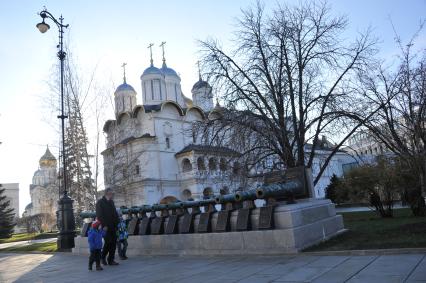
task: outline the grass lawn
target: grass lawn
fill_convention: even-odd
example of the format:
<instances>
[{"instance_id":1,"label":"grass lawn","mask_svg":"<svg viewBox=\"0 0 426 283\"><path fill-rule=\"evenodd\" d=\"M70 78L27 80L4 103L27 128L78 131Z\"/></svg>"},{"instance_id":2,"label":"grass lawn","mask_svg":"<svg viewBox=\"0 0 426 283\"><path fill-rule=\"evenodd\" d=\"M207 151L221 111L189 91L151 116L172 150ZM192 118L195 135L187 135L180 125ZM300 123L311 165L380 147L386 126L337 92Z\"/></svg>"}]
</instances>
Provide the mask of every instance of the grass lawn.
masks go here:
<instances>
[{"instance_id":1,"label":"grass lawn","mask_svg":"<svg viewBox=\"0 0 426 283\"><path fill-rule=\"evenodd\" d=\"M54 238L58 235L57 234L56 232L48 232L46 233L23 233L13 234L12 237L3 239L0 239L0 244L4 243L8 243L20 241L24 241L36 239L41 239Z\"/></svg>"},{"instance_id":2,"label":"grass lawn","mask_svg":"<svg viewBox=\"0 0 426 283\"><path fill-rule=\"evenodd\" d=\"M313 247L307 249L304 251L327 251L346 250L369 249L407 248L426 248L426 217L413 217L410 209L395 209L393 218L380 218L374 211L342 213L345 228L350 230L345 233Z\"/></svg>"},{"instance_id":3,"label":"grass lawn","mask_svg":"<svg viewBox=\"0 0 426 283\"><path fill-rule=\"evenodd\" d=\"M12 252L19 251L23 252L28 251L50 252L54 252L57 251L57 244L55 240L54 242L40 243L34 243L29 245L18 247L12 247L1 249L0 248L0 252Z\"/></svg>"}]
</instances>

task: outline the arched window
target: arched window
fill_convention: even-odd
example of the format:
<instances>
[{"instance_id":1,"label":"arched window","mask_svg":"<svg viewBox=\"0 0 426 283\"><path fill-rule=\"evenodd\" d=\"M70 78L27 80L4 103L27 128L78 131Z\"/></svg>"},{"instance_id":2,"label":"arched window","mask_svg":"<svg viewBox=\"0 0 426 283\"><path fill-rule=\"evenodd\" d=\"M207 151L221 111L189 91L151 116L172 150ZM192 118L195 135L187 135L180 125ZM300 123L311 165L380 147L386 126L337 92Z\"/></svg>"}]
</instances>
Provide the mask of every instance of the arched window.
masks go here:
<instances>
[{"instance_id":1,"label":"arched window","mask_svg":"<svg viewBox=\"0 0 426 283\"><path fill-rule=\"evenodd\" d=\"M182 170L183 172L187 172L192 170L192 165L189 159L185 158L184 160L183 158L182 165Z\"/></svg>"},{"instance_id":2,"label":"arched window","mask_svg":"<svg viewBox=\"0 0 426 283\"><path fill-rule=\"evenodd\" d=\"M213 171L216 170L217 170L217 162L215 158L210 158L209 161L209 170Z\"/></svg>"},{"instance_id":3,"label":"arched window","mask_svg":"<svg viewBox=\"0 0 426 283\"><path fill-rule=\"evenodd\" d=\"M204 158L202 157L198 157L197 162L197 166L199 171L205 171L206 169L204 161Z\"/></svg>"},{"instance_id":4,"label":"arched window","mask_svg":"<svg viewBox=\"0 0 426 283\"><path fill-rule=\"evenodd\" d=\"M226 159L222 158L221 157L219 167L221 171L226 171L227 169L227 163Z\"/></svg>"},{"instance_id":5,"label":"arched window","mask_svg":"<svg viewBox=\"0 0 426 283\"><path fill-rule=\"evenodd\" d=\"M169 149L170 147L170 138L168 137L166 137L166 148Z\"/></svg>"}]
</instances>

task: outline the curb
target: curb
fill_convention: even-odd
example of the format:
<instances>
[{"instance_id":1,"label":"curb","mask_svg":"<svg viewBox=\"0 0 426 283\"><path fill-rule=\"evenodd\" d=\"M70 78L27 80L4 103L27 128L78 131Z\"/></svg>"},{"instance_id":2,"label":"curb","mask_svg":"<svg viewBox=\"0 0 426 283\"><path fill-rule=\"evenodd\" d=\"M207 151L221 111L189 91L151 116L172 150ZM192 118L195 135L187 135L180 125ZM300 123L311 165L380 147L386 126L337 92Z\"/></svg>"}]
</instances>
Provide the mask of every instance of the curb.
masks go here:
<instances>
[{"instance_id":1,"label":"curb","mask_svg":"<svg viewBox=\"0 0 426 283\"><path fill-rule=\"evenodd\" d=\"M387 255L410 254L426 254L426 248L396 248L394 249L382 249L360 250L349 250L329 251L307 252L302 252L298 254L303 255L320 255L324 256L341 255L356 255L360 256L365 255Z\"/></svg>"}]
</instances>

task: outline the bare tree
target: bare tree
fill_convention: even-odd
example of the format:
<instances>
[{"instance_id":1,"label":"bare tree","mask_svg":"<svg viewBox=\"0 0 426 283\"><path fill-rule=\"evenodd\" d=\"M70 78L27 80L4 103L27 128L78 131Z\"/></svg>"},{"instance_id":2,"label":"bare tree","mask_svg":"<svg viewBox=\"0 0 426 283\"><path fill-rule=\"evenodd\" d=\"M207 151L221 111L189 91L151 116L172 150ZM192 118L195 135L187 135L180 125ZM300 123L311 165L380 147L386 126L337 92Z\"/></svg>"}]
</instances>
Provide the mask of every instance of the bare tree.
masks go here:
<instances>
[{"instance_id":1,"label":"bare tree","mask_svg":"<svg viewBox=\"0 0 426 283\"><path fill-rule=\"evenodd\" d=\"M359 74L367 71L375 52L375 39L371 37L370 32L361 33L353 42L347 43L341 36L348 25L345 17L331 17L329 7L326 3L304 2L297 6L279 5L268 15L260 3L244 11L239 21L231 51L225 51L217 40L200 41L203 70L207 73L225 103L226 108L220 109L219 114L207 121L205 132L213 142L221 142L236 148L254 164L267 160L274 160L271 167L282 168L301 166L313 167L318 143L324 134L332 137L333 149L324 161L314 182L318 182L322 174L333 156L356 130L378 110L364 103L364 91L358 79ZM306 147L309 142L315 146Z\"/></svg>"},{"instance_id":2,"label":"bare tree","mask_svg":"<svg viewBox=\"0 0 426 283\"><path fill-rule=\"evenodd\" d=\"M369 103L380 108L376 115L365 124L372 135L392 153L396 155L406 165L407 171L411 172L417 178L417 188L406 188L412 190L411 204L414 214L422 215L426 213L424 198L426 191L426 70L426 53L424 49L420 51L415 50L415 40L424 27L424 20L419 29L405 45L396 34L396 41L400 50L400 54L397 67L392 69L380 66L374 76L365 76L363 82L368 91Z\"/></svg>"}]
</instances>

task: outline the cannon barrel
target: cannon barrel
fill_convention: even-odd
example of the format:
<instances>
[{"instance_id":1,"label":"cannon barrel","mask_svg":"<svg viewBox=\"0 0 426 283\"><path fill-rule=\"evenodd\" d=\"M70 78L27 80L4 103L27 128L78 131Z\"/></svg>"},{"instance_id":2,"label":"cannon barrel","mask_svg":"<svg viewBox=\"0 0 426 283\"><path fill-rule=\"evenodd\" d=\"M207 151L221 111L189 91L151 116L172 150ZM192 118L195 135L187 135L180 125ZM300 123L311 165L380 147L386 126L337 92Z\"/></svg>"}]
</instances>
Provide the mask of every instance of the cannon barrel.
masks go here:
<instances>
[{"instance_id":1,"label":"cannon barrel","mask_svg":"<svg viewBox=\"0 0 426 283\"><path fill-rule=\"evenodd\" d=\"M232 203L237 202L235 194L228 194L224 195L220 195L215 197L215 200L216 204Z\"/></svg>"},{"instance_id":2,"label":"cannon barrel","mask_svg":"<svg viewBox=\"0 0 426 283\"><path fill-rule=\"evenodd\" d=\"M85 218L94 218L96 217L96 213L93 211L84 211L80 213L80 217L84 219Z\"/></svg>"},{"instance_id":3,"label":"cannon barrel","mask_svg":"<svg viewBox=\"0 0 426 283\"><path fill-rule=\"evenodd\" d=\"M183 208L182 206L182 202L178 201L180 202L176 202L170 203L166 205L168 210L173 209L179 209Z\"/></svg>"},{"instance_id":4,"label":"cannon barrel","mask_svg":"<svg viewBox=\"0 0 426 283\"><path fill-rule=\"evenodd\" d=\"M167 210L168 208L166 204L153 204L151 208L151 211L156 211Z\"/></svg>"},{"instance_id":5,"label":"cannon barrel","mask_svg":"<svg viewBox=\"0 0 426 283\"><path fill-rule=\"evenodd\" d=\"M256 190L250 190L248 191L238 192L235 194L235 198L237 202L240 202L250 200L254 200L258 198L256 192Z\"/></svg>"},{"instance_id":6,"label":"cannon barrel","mask_svg":"<svg viewBox=\"0 0 426 283\"><path fill-rule=\"evenodd\" d=\"M183 208L189 208L196 207L200 206L200 202L198 201L185 201L180 203L182 209Z\"/></svg>"},{"instance_id":7,"label":"cannon barrel","mask_svg":"<svg viewBox=\"0 0 426 283\"><path fill-rule=\"evenodd\" d=\"M212 198L208 199L204 199L199 201L199 205L201 206L214 205L216 204L215 198Z\"/></svg>"},{"instance_id":8,"label":"cannon barrel","mask_svg":"<svg viewBox=\"0 0 426 283\"><path fill-rule=\"evenodd\" d=\"M141 212L141 207L137 206L132 206L131 208L127 210L127 214L132 214L136 214ZM121 212L122 210L122 214L126 214L122 209Z\"/></svg>"},{"instance_id":9,"label":"cannon barrel","mask_svg":"<svg viewBox=\"0 0 426 283\"><path fill-rule=\"evenodd\" d=\"M257 198L261 199L270 198L282 198L286 197L291 194L296 194L299 190L303 189L303 184L299 181L287 181L289 182L264 185L262 186L257 189L256 190L256 194Z\"/></svg>"},{"instance_id":10,"label":"cannon barrel","mask_svg":"<svg viewBox=\"0 0 426 283\"><path fill-rule=\"evenodd\" d=\"M142 213L151 212L152 210L152 206L150 205L143 205L139 207L139 212Z\"/></svg>"}]
</instances>

